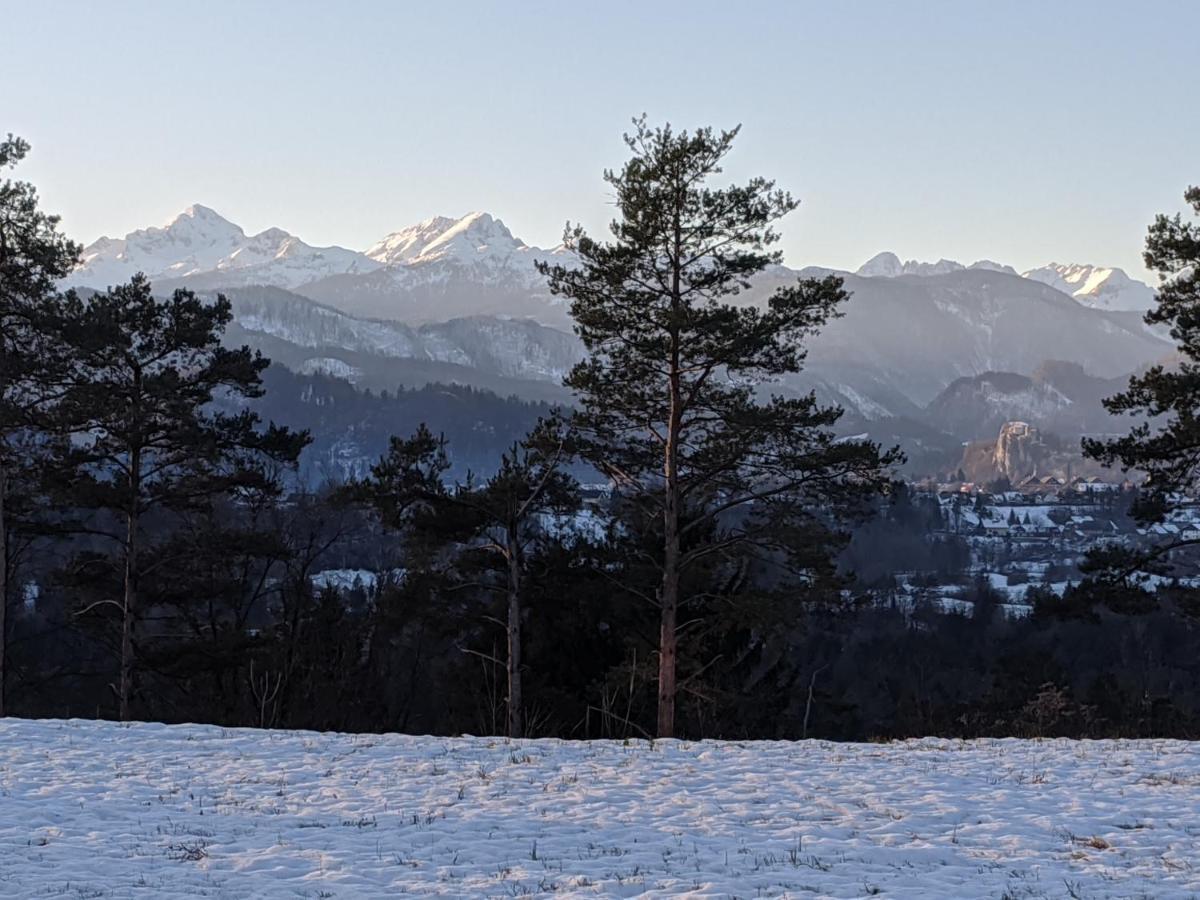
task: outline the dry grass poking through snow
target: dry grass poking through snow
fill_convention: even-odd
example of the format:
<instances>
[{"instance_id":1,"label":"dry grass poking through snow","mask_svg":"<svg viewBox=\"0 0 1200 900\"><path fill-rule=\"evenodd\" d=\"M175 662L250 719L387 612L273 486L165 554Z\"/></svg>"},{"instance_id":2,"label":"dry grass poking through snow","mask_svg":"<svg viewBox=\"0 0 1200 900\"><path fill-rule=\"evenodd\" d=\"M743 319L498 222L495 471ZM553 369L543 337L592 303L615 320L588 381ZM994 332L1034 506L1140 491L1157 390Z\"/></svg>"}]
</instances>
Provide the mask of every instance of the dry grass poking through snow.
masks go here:
<instances>
[{"instance_id":1,"label":"dry grass poking through snow","mask_svg":"<svg viewBox=\"0 0 1200 900\"><path fill-rule=\"evenodd\" d=\"M0 897L135 898L204 897L354 898L398 896L589 896L1021 898L1200 897L1200 748L1176 741L913 741L884 745L763 742L584 743L325 734L74 721L0 720Z\"/></svg>"}]
</instances>

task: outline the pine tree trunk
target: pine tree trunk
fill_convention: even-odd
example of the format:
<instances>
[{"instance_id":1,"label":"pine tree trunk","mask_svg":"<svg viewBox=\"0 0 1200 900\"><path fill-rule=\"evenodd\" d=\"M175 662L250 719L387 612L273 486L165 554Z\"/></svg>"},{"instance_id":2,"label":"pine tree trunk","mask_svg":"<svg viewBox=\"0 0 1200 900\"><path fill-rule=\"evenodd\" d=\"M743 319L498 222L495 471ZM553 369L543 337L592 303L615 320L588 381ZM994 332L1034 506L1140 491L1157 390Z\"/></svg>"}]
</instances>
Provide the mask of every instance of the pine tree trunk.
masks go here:
<instances>
[{"instance_id":1,"label":"pine tree trunk","mask_svg":"<svg viewBox=\"0 0 1200 900\"><path fill-rule=\"evenodd\" d=\"M676 631L678 596L677 548L678 544L677 534L668 537L661 597L659 653L657 737L669 738L674 736L676 680L676 656L677 638ZM672 552L672 541L676 549Z\"/></svg>"},{"instance_id":2,"label":"pine tree trunk","mask_svg":"<svg viewBox=\"0 0 1200 900\"><path fill-rule=\"evenodd\" d=\"M134 631L138 594L137 590L138 516L138 492L140 488L138 476L140 461L136 453L132 456L130 468L133 499L127 517L127 535L125 553L124 591L122 611L122 630L119 683L119 720L123 722L130 721L130 707L133 690L134 660Z\"/></svg>"},{"instance_id":3,"label":"pine tree trunk","mask_svg":"<svg viewBox=\"0 0 1200 900\"><path fill-rule=\"evenodd\" d=\"M508 584L507 635L507 671L508 691L507 714L507 735L511 738L524 738L522 708L523 700L520 668L521 664L520 602L521 574L520 548L515 533L510 528L507 543Z\"/></svg>"},{"instance_id":4,"label":"pine tree trunk","mask_svg":"<svg viewBox=\"0 0 1200 900\"><path fill-rule=\"evenodd\" d=\"M667 450L666 478L667 484L664 508L664 543L663 574L660 592L660 619L657 736L661 738L674 738L675 720L677 650L677 614L679 599L679 553L680 543L678 530L679 520L677 475L675 468L673 434L669 431Z\"/></svg>"},{"instance_id":5,"label":"pine tree trunk","mask_svg":"<svg viewBox=\"0 0 1200 900\"><path fill-rule=\"evenodd\" d=\"M678 457L682 415L682 401L679 336L677 318L681 306L679 252L681 241L681 222L677 203L674 224L675 263L672 282L673 321L671 327L668 414L664 452L664 475L665 479L663 575L659 600L661 605L659 652L657 737L674 738L675 718L677 645L677 613L679 600L680 562Z\"/></svg>"},{"instance_id":6,"label":"pine tree trunk","mask_svg":"<svg viewBox=\"0 0 1200 900\"><path fill-rule=\"evenodd\" d=\"M5 704L7 627L8 581L8 563L7 528L5 503L7 487L7 471L0 464L0 718L6 717L7 713Z\"/></svg>"}]
</instances>

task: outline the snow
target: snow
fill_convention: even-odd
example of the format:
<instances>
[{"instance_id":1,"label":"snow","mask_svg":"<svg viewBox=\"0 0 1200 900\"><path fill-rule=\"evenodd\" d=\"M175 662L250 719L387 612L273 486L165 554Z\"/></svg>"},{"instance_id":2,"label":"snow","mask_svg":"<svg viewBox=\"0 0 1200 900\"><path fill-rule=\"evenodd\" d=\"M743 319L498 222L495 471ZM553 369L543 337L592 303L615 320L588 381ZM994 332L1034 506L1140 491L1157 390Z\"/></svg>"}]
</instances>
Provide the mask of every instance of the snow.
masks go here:
<instances>
[{"instance_id":1,"label":"snow","mask_svg":"<svg viewBox=\"0 0 1200 900\"><path fill-rule=\"evenodd\" d=\"M84 248L79 266L64 282L65 286L101 288L126 281L140 270L153 281L220 274L221 286L255 284L294 287L334 274L365 272L380 266L362 254L340 247L313 247L277 227L249 236L238 226L208 207L196 204L189 207L165 225L134 231L119 240L103 237Z\"/></svg>"},{"instance_id":2,"label":"snow","mask_svg":"<svg viewBox=\"0 0 1200 900\"><path fill-rule=\"evenodd\" d=\"M991 271L1013 275L1017 274L1016 270L1008 265L999 263L989 259L981 259L971 264L967 268L975 270Z\"/></svg>"},{"instance_id":3,"label":"snow","mask_svg":"<svg viewBox=\"0 0 1200 900\"><path fill-rule=\"evenodd\" d=\"M84 249L79 267L64 281L64 286L101 288L127 280L141 270L154 281L185 279L203 288L266 285L296 289L336 276L364 275L383 268L398 287L445 284L464 270L482 282L508 284L527 291L543 289L543 281L533 266L537 259L573 265L576 256L561 246L548 249L534 248L512 234L503 221L485 212L473 212L459 218L435 216L385 236L363 253L339 247L313 247L278 227L251 235L209 207L192 205L163 226L137 230L120 239L102 237ZM1154 304L1154 290L1118 268L1053 263L1021 274L1060 290L1086 305L1105 310L1145 310ZM861 266L856 274L868 277L931 276L971 269L1017 274L1011 267L984 258L968 266L943 258L934 263L911 260L902 262L896 254L883 251Z\"/></svg>"},{"instance_id":4,"label":"snow","mask_svg":"<svg viewBox=\"0 0 1200 900\"><path fill-rule=\"evenodd\" d=\"M344 568L323 570L311 576L310 583L315 592L331 588L343 593L359 589L369 598L374 598L378 592L381 580L397 584L405 577L405 570L400 568L380 573L372 570L359 568Z\"/></svg>"},{"instance_id":5,"label":"snow","mask_svg":"<svg viewBox=\"0 0 1200 900\"><path fill-rule=\"evenodd\" d=\"M424 359L498 372L506 376L559 382L583 352L575 338L549 327L532 327L526 322L481 318L415 328L400 323L357 318L296 295L256 289L230 292L236 322L247 332L269 335L304 348L327 351L336 349L388 358ZM320 371L353 381L362 374L358 368L335 356L320 353L301 364L304 374Z\"/></svg>"},{"instance_id":6,"label":"snow","mask_svg":"<svg viewBox=\"0 0 1200 900\"><path fill-rule=\"evenodd\" d=\"M974 897L1186 897L1200 890L1195 805L1200 759L1192 744L1174 741L922 740L885 744L641 741L584 743L267 731L200 726L0 720L0 896L280 898L359 898L400 896L771 896L949 898Z\"/></svg>"},{"instance_id":7,"label":"snow","mask_svg":"<svg viewBox=\"0 0 1200 900\"><path fill-rule=\"evenodd\" d=\"M310 580L314 588L318 590L333 587L343 591L353 589L357 584L367 588L372 588L376 585L378 577L374 571L366 569L343 568L337 569L324 570L313 575Z\"/></svg>"},{"instance_id":8,"label":"snow","mask_svg":"<svg viewBox=\"0 0 1200 900\"><path fill-rule=\"evenodd\" d=\"M961 270L965 267L961 263L941 258L936 264L911 260L902 263L896 254L886 251L874 256L860 267L855 274L867 277L897 277L903 275L917 275L924 276L942 274Z\"/></svg>"},{"instance_id":9,"label":"snow","mask_svg":"<svg viewBox=\"0 0 1200 900\"><path fill-rule=\"evenodd\" d=\"M535 262L548 260L569 265L575 261L575 255L561 247L545 249L530 246L515 236L501 220L485 212L472 212L458 219L442 216L435 216L386 236L366 251L366 256L376 263L385 265L395 284L410 287L422 284L442 284L461 275L465 269L471 277L486 283L510 283L525 291L544 289L544 280L535 268Z\"/></svg>"},{"instance_id":10,"label":"snow","mask_svg":"<svg viewBox=\"0 0 1200 900\"><path fill-rule=\"evenodd\" d=\"M472 212L458 219L442 216L436 216L388 235L366 251L366 256L379 263L412 271L441 264L495 268L514 268L534 274L534 260L570 255L561 247L546 250L530 246L513 234L501 220L485 212Z\"/></svg>"},{"instance_id":11,"label":"snow","mask_svg":"<svg viewBox=\"0 0 1200 900\"><path fill-rule=\"evenodd\" d=\"M840 382L836 385L836 389L847 402L858 414L867 419L882 420L890 416L889 410L857 390L852 386L844 382Z\"/></svg>"},{"instance_id":12,"label":"snow","mask_svg":"<svg viewBox=\"0 0 1200 900\"><path fill-rule=\"evenodd\" d=\"M305 360L300 367L300 374L310 375L320 373L355 383L363 374L362 370L340 359L332 357L318 357Z\"/></svg>"},{"instance_id":13,"label":"snow","mask_svg":"<svg viewBox=\"0 0 1200 900\"><path fill-rule=\"evenodd\" d=\"M884 251L876 255L859 267L855 274L866 277L896 277L905 273L903 264L897 255L889 251Z\"/></svg>"},{"instance_id":14,"label":"snow","mask_svg":"<svg viewBox=\"0 0 1200 900\"><path fill-rule=\"evenodd\" d=\"M966 266L959 262L943 258L934 263L911 260L902 262L896 254L888 251L877 254L857 269L855 274L866 277L898 277L902 275L933 276L969 269L991 271L1015 275L1016 271L1011 267L984 258Z\"/></svg>"},{"instance_id":15,"label":"snow","mask_svg":"<svg viewBox=\"0 0 1200 900\"><path fill-rule=\"evenodd\" d=\"M207 207L194 204L165 225L133 231L122 239L100 238L84 249L80 264L63 283L65 287L101 288L128 280L135 272L143 272L154 282L168 281L202 288L260 285L297 289L337 276L365 275L384 268L396 283L410 287L443 283L468 271L470 278L486 283L508 283L524 291L545 287L533 264L540 259L573 264L576 257L561 246L549 249L534 248L513 235L502 221L485 212L474 212L460 218L436 216L386 236L363 253L339 247L312 247L279 227L248 236L242 228Z\"/></svg>"},{"instance_id":16,"label":"snow","mask_svg":"<svg viewBox=\"0 0 1200 900\"><path fill-rule=\"evenodd\" d=\"M1022 277L1048 285L1087 306L1106 311L1145 311L1155 304L1155 292L1149 285L1132 278L1121 268L1088 265L1051 263L1045 266L1020 273ZM1012 267L987 259L979 260L967 266L953 260L941 259L935 263L910 260L903 262L893 252L881 252L867 261L854 273L861 276L893 278L904 275L931 276L968 269L999 272L1012 275L1018 274Z\"/></svg>"},{"instance_id":17,"label":"snow","mask_svg":"<svg viewBox=\"0 0 1200 900\"><path fill-rule=\"evenodd\" d=\"M455 219L442 216L435 216L388 235L366 250L366 256L386 265L404 264L420 256L428 245L456 223Z\"/></svg>"},{"instance_id":18,"label":"snow","mask_svg":"<svg viewBox=\"0 0 1200 900\"><path fill-rule=\"evenodd\" d=\"M540 526L547 534L564 540L581 539L599 543L605 539L612 521L610 517L590 508L584 508L568 514L545 513L538 516Z\"/></svg>"},{"instance_id":19,"label":"snow","mask_svg":"<svg viewBox=\"0 0 1200 900\"><path fill-rule=\"evenodd\" d=\"M1155 293L1149 285L1132 278L1120 268L1102 267L1084 264L1061 264L1053 263L1021 273L1024 277L1044 283L1073 297L1081 303L1098 309L1118 311L1145 311L1155 304Z\"/></svg>"}]
</instances>

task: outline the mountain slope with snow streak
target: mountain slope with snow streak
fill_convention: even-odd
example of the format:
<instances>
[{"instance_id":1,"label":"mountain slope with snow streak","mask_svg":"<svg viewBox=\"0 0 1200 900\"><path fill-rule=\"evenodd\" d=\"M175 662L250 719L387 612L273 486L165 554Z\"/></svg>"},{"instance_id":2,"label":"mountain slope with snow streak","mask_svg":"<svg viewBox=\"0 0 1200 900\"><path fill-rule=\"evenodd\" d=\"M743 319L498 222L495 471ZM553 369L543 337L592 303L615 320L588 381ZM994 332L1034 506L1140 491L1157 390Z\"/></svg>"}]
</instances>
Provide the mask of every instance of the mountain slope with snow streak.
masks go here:
<instances>
[{"instance_id":1,"label":"mountain slope with snow streak","mask_svg":"<svg viewBox=\"0 0 1200 900\"><path fill-rule=\"evenodd\" d=\"M1148 285L1132 278L1122 269L1101 267L1089 265L1051 263L1046 266L1024 272L1023 276L1049 285L1073 297L1083 304L1102 310L1120 310L1145 311L1155 304L1155 291Z\"/></svg>"},{"instance_id":2,"label":"mountain slope with snow streak","mask_svg":"<svg viewBox=\"0 0 1200 900\"><path fill-rule=\"evenodd\" d=\"M279 288L256 287L226 289L238 330L237 341L262 335L314 353L300 366L336 374L352 372L362 356L386 360L415 360L449 364L509 378L558 383L582 356L582 348L572 335L528 321L475 316L416 326L393 321L360 319ZM342 360L337 352L344 351L352 355Z\"/></svg>"}]
</instances>

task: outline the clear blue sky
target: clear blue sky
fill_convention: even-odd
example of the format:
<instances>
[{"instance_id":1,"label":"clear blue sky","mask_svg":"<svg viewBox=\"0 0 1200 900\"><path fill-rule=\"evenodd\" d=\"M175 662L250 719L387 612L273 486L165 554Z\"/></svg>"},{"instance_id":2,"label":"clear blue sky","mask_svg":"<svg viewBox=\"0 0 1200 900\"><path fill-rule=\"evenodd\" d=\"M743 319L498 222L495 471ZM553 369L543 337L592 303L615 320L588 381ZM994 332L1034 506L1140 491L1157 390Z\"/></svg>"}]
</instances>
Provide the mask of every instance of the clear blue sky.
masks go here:
<instances>
[{"instance_id":1,"label":"clear blue sky","mask_svg":"<svg viewBox=\"0 0 1200 900\"><path fill-rule=\"evenodd\" d=\"M1184 186L1200 181L1200 2L1171 2L727 2L557 3L389 2L52 2L0 0L0 132L15 131L35 144L24 173L80 241L164 222L191 202L205 203L252 231L276 224L312 242L364 248L380 236L428 215L490 210L531 244L556 244L567 218L601 229L612 215L600 170L626 158L620 135L637 112L682 126L744 124L728 176L769 175L802 199L801 209L782 224L788 263L854 267L881 248L921 259L991 257L1022 268L1054 260L1122 265L1138 275L1144 228L1156 211L1179 209Z\"/></svg>"}]
</instances>

